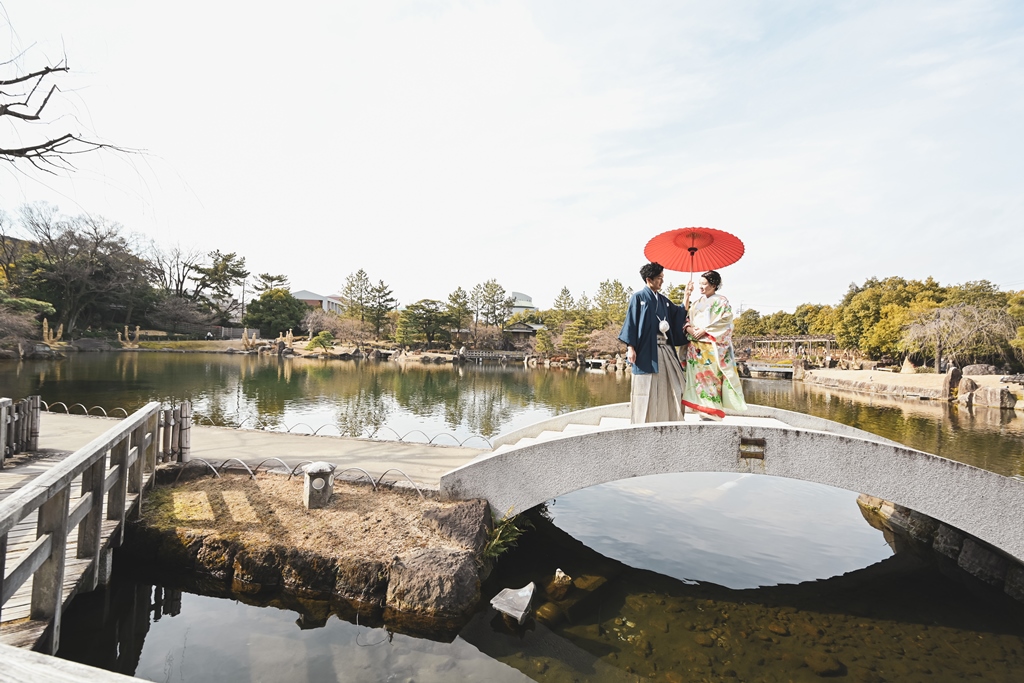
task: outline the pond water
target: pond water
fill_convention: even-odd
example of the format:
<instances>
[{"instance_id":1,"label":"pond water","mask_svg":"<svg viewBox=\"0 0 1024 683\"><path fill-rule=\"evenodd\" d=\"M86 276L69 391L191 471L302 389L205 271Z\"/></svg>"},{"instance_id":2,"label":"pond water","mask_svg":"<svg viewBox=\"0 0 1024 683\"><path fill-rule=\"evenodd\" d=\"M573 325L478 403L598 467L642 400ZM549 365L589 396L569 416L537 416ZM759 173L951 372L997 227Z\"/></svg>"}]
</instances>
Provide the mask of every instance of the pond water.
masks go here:
<instances>
[{"instance_id":1,"label":"pond water","mask_svg":"<svg viewBox=\"0 0 1024 683\"><path fill-rule=\"evenodd\" d=\"M1024 616L1018 603L987 593L953 568L892 551L882 534L865 523L852 492L771 477L700 473L639 478L598 486L550 501L518 548L501 559L483 591L487 598L503 587L545 582L557 567L596 586L590 596L559 618L513 630L485 607L458 633L420 637L399 633L326 602L276 599L267 606L246 603L189 579L158 576L118 564L110 589L79 598L62 625L62 656L150 680L299 681L603 680L719 681L812 681L829 674L856 681L1024 681ZM517 366L411 367L366 363L335 363L181 354L83 354L58 364L0 364L0 394L16 397L40 392L45 400L131 409L152 400L192 399L201 414L224 425L258 420L268 428L331 425L343 433L451 434L459 440L490 436L552 414L628 399L628 378L601 373L528 370ZM856 426L922 449L1015 476L1024 472L1024 429L1020 416L987 410L964 411L942 404L861 397L781 381L744 381L749 402L799 410Z\"/></svg>"}]
</instances>

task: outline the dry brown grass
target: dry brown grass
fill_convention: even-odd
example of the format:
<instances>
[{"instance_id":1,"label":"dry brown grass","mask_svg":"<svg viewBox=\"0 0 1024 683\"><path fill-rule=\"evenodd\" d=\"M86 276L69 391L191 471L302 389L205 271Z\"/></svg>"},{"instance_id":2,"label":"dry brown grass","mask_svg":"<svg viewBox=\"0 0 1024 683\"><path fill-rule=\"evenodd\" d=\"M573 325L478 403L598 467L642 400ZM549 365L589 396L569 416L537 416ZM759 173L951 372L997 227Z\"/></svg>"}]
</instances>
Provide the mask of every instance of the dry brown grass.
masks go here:
<instances>
[{"instance_id":1,"label":"dry brown grass","mask_svg":"<svg viewBox=\"0 0 1024 683\"><path fill-rule=\"evenodd\" d=\"M443 501L421 500L417 495L382 488L375 491L367 485L336 482L330 507L307 511L302 504L302 479L262 473L254 480L244 476L225 475L218 479L206 478L158 488L145 497L143 516L146 523L157 528L216 532L222 536L236 539L247 545L280 545L327 555L355 555L386 560L416 547L453 547L453 541L422 518L425 510L448 507Z\"/></svg>"}]
</instances>

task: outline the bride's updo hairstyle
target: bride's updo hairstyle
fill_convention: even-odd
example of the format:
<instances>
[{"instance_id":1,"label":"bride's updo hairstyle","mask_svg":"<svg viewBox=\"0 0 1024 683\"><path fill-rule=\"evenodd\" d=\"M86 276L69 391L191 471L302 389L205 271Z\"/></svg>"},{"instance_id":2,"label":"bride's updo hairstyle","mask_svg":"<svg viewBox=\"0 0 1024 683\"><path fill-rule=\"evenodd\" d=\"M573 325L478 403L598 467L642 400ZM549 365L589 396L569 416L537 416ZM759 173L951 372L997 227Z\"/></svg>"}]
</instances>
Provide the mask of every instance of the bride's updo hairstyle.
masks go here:
<instances>
[{"instance_id":1,"label":"bride's updo hairstyle","mask_svg":"<svg viewBox=\"0 0 1024 683\"><path fill-rule=\"evenodd\" d=\"M711 270L703 273L701 277L703 277L711 286L715 288L716 292L721 288L722 279L719 273L715 271Z\"/></svg>"}]
</instances>

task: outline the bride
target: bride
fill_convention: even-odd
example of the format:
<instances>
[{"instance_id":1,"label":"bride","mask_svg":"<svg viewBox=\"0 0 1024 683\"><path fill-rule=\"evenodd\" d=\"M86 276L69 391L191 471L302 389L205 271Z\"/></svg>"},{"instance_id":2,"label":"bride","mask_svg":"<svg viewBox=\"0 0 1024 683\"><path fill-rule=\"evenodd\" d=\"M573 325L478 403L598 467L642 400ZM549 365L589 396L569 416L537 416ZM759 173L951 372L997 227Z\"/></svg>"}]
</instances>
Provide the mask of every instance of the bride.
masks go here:
<instances>
[{"instance_id":1,"label":"bride","mask_svg":"<svg viewBox=\"0 0 1024 683\"><path fill-rule=\"evenodd\" d=\"M724 408L741 411L747 409L739 376L736 369L734 352L732 344L733 312L728 299L717 293L722 281L720 274L715 271L708 271L701 276L699 282L700 298L690 306L688 300L685 306L690 314L685 330L690 341L687 347L685 363L685 384L682 403L699 414L702 418L720 420L725 416Z\"/></svg>"}]
</instances>

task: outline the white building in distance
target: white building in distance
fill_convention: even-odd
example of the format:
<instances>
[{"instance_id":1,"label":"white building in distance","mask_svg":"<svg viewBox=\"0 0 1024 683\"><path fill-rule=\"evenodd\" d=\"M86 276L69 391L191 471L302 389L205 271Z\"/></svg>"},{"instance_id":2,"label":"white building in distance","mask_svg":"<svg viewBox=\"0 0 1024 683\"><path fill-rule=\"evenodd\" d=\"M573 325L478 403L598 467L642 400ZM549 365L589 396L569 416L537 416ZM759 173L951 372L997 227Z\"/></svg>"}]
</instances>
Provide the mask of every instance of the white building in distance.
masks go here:
<instances>
[{"instance_id":1,"label":"white building in distance","mask_svg":"<svg viewBox=\"0 0 1024 683\"><path fill-rule=\"evenodd\" d=\"M533 302L531 297L523 293L513 291L509 294L515 301L512 310L512 314L527 312L535 312L537 309Z\"/></svg>"}]
</instances>

